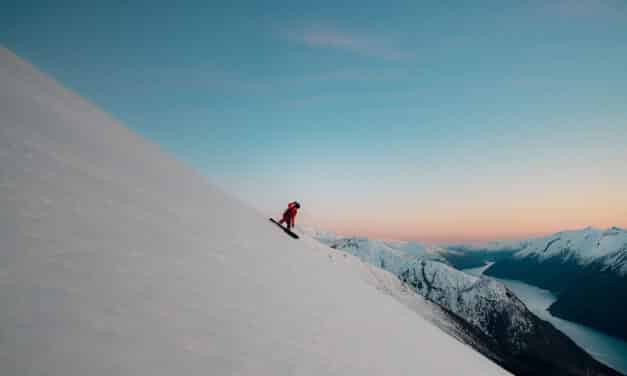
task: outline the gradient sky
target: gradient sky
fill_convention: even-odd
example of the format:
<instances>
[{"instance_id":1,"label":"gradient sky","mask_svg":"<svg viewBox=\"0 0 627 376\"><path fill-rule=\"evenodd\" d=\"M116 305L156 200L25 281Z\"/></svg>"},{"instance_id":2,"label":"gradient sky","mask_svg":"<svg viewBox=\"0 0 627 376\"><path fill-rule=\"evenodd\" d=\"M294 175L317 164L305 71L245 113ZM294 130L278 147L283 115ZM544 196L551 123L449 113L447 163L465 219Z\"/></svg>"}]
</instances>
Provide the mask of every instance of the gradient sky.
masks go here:
<instances>
[{"instance_id":1,"label":"gradient sky","mask_svg":"<svg viewBox=\"0 0 627 376\"><path fill-rule=\"evenodd\" d=\"M268 214L278 215L290 199L303 203L300 219L346 234L360 234L379 238L450 242L523 237L590 225L627 227L627 1L562 1L397 2L359 1L349 4L335 1L181 2L110 2L100 7L65 1L3 3L0 13L0 43L90 100L132 128L208 176L210 180Z\"/></svg>"}]
</instances>

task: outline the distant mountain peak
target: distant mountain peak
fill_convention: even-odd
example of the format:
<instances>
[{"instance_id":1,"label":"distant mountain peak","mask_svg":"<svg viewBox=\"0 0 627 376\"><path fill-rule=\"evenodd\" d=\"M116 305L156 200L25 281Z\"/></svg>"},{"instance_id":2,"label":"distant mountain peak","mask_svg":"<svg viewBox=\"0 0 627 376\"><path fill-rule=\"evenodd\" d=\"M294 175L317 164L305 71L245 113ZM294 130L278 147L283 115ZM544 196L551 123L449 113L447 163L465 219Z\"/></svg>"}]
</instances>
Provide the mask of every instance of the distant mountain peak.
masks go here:
<instances>
[{"instance_id":1,"label":"distant mountain peak","mask_svg":"<svg viewBox=\"0 0 627 376\"><path fill-rule=\"evenodd\" d=\"M604 229L597 229L590 226L583 229L563 231L547 236L529 240L524 248L516 253L515 257L537 257L540 262L547 259L557 257L576 260L580 265L588 265L594 263L600 263L606 268L624 275L627 271L627 265L622 258L615 256L622 253L627 246L627 231L615 226Z\"/></svg>"}]
</instances>

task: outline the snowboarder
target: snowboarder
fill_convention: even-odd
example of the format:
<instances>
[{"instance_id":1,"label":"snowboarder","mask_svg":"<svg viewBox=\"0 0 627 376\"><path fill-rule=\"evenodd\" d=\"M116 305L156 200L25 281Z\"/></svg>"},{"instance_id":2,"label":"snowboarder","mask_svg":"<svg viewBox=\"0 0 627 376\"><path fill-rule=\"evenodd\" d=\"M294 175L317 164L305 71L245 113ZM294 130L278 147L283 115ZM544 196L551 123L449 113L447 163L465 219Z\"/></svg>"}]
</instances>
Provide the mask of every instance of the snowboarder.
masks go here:
<instances>
[{"instance_id":1,"label":"snowboarder","mask_svg":"<svg viewBox=\"0 0 627 376\"><path fill-rule=\"evenodd\" d=\"M288 203L288 208L284 211L282 219L278 222L281 226L284 223L288 224L287 225L287 229L290 230L294 227L295 218L297 213L300 208L300 204L296 201Z\"/></svg>"}]
</instances>

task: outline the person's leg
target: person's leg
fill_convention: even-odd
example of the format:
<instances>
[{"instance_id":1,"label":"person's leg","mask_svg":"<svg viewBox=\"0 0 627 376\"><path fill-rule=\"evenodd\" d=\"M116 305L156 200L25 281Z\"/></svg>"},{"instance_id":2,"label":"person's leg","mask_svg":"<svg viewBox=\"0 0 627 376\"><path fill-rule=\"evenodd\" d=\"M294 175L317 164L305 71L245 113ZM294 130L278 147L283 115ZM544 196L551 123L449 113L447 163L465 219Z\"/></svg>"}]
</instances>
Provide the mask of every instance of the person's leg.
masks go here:
<instances>
[{"instance_id":1,"label":"person's leg","mask_svg":"<svg viewBox=\"0 0 627 376\"><path fill-rule=\"evenodd\" d=\"M278 222L282 225L284 223L286 224L288 229L290 228L290 216L286 213L285 212L280 222Z\"/></svg>"},{"instance_id":2,"label":"person's leg","mask_svg":"<svg viewBox=\"0 0 627 376\"><path fill-rule=\"evenodd\" d=\"M289 225L289 216L286 209L283 214L282 217L282 218L279 222L279 224L288 223Z\"/></svg>"}]
</instances>

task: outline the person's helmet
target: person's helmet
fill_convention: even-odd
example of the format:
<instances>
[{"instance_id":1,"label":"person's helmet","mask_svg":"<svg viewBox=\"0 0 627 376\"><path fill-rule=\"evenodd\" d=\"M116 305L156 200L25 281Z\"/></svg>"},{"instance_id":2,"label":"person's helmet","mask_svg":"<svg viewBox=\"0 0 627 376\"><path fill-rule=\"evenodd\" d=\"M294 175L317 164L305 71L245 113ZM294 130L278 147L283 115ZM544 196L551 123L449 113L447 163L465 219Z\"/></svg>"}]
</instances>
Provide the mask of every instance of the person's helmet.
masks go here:
<instances>
[{"instance_id":1,"label":"person's helmet","mask_svg":"<svg viewBox=\"0 0 627 376\"><path fill-rule=\"evenodd\" d=\"M299 209L300 209L301 206L300 206L299 202L295 201L294 204L295 207Z\"/></svg>"}]
</instances>

